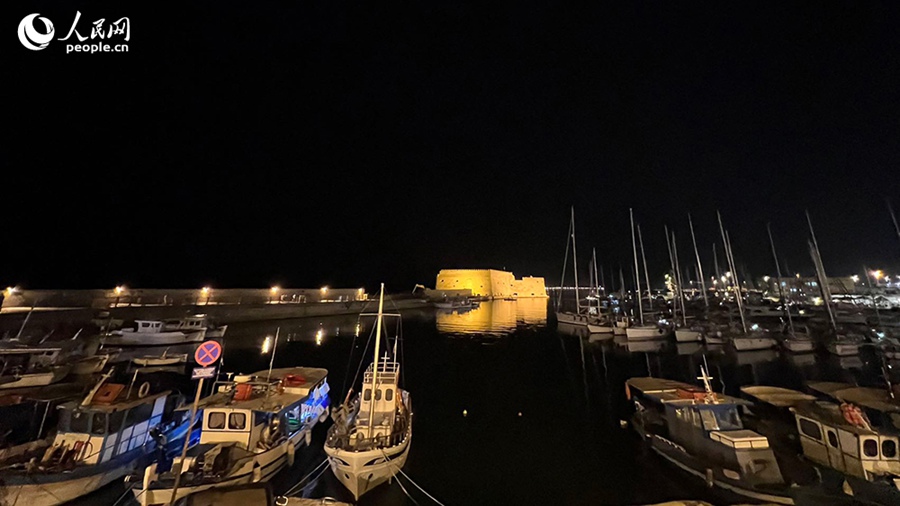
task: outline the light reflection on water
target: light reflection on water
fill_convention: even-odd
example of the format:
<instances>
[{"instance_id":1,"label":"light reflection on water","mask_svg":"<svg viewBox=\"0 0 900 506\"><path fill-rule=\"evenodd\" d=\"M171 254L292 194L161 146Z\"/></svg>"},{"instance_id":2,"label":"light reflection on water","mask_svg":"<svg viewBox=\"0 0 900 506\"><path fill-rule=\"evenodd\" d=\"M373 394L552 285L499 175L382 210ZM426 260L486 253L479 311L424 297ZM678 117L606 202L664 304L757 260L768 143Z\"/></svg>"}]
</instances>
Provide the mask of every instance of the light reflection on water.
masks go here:
<instances>
[{"instance_id":1,"label":"light reflection on water","mask_svg":"<svg viewBox=\"0 0 900 506\"><path fill-rule=\"evenodd\" d=\"M446 310L436 309L435 314L435 320L438 331L443 334L452 334L502 336L510 334L520 327L539 327L547 325L547 314L548 308L547 299L540 298L536 299L519 299L515 301L500 300L484 301L472 309L456 310Z\"/></svg>"}]
</instances>

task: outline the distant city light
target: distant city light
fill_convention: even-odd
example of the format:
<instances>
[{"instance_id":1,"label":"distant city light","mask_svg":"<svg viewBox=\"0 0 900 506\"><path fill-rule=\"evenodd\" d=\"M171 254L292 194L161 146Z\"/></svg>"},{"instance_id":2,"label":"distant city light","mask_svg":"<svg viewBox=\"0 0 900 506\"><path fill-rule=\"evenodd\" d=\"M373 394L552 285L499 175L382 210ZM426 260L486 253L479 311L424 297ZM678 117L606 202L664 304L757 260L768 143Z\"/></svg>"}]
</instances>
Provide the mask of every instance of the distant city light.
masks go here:
<instances>
[{"instance_id":1,"label":"distant city light","mask_svg":"<svg viewBox=\"0 0 900 506\"><path fill-rule=\"evenodd\" d=\"M857 275L852 275L851 278L854 283L860 282L859 281L859 276Z\"/></svg>"},{"instance_id":2,"label":"distant city light","mask_svg":"<svg viewBox=\"0 0 900 506\"><path fill-rule=\"evenodd\" d=\"M266 355L269 351L271 346L271 336L266 336L266 337L263 342L261 349L261 353Z\"/></svg>"},{"instance_id":3,"label":"distant city light","mask_svg":"<svg viewBox=\"0 0 900 506\"><path fill-rule=\"evenodd\" d=\"M12 294L16 293L17 289L14 287L13 287L10 286L5 289L5 294L7 297L12 295Z\"/></svg>"},{"instance_id":4,"label":"distant city light","mask_svg":"<svg viewBox=\"0 0 900 506\"><path fill-rule=\"evenodd\" d=\"M883 276L884 278L884 274L882 270L875 270L870 272L871 276L876 280L880 280Z\"/></svg>"},{"instance_id":5,"label":"distant city light","mask_svg":"<svg viewBox=\"0 0 900 506\"><path fill-rule=\"evenodd\" d=\"M316 345L321 345L323 341L324 335L324 329L320 328L316 333L315 339Z\"/></svg>"},{"instance_id":6,"label":"distant city light","mask_svg":"<svg viewBox=\"0 0 900 506\"><path fill-rule=\"evenodd\" d=\"M114 290L116 294L117 295L121 295L125 290L125 289L124 285L118 285L120 286L116 286Z\"/></svg>"},{"instance_id":7,"label":"distant city light","mask_svg":"<svg viewBox=\"0 0 900 506\"><path fill-rule=\"evenodd\" d=\"M329 286L323 286L320 290L323 295L327 293L329 288L327 287Z\"/></svg>"},{"instance_id":8,"label":"distant city light","mask_svg":"<svg viewBox=\"0 0 900 506\"><path fill-rule=\"evenodd\" d=\"M770 279L770 277L768 276L764 276L763 278L764 282L768 283Z\"/></svg>"},{"instance_id":9,"label":"distant city light","mask_svg":"<svg viewBox=\"0 0 900 506\"><path fill-rule=\"evenodd\" d=\"M726 272L726 278L730 278L732 277L732 273L730 271Z\"/></svg>"},{"instance_id":10,"label":"distant city light","mask_svg":"<svg viewBox=\"0 0 900 506\"><path fill-rule=\"evenodd\" d=\"M202 288L201 291L203 295L209 295L211 288L208 286L206 286Z\"/></svg>"},{"instance_id":11,"label":"distant city light","mask_svg":"<svg viewBox=\"0 0 900 506\"><path fill-rule=\"evenodd\" d=\"M280 288L279 286L273 286L270 288L270 292L273 294L275 294L279 292Z\"/></svg>"}]
</instances>

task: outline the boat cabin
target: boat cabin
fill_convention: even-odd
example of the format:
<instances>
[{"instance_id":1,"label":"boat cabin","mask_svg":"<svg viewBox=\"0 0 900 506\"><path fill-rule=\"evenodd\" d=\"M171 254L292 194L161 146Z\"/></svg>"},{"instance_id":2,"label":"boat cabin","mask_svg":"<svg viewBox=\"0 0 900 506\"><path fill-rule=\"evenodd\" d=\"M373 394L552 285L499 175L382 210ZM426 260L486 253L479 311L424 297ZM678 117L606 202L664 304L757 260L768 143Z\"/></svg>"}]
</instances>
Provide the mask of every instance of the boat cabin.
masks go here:
<instances>
[{"instance_id":1,"label":"boat cabin","mask_svg":"<svg viewBox=\"0 0 900 506\"><path fill-rule=\"evenodd\" d=\"M134 329L122 329L123 332L146 333L161 333L165 331L163 322L159 321L139 320L135 320L135 325Z\"/></svg>"},{"instance_id":2,"label":"boat cabin","mask_svg":"<svg viewBox=\"0 0 900 506\"><path fill-rule=\"evenodd\" d=\"M273 370L269 381L264 380L269 371L263 371L250 376L237 376L233 382L216 382L216 394L203 400L202 430L200 438L200 445L233 442L247 450L267 449L281 436L290 437L314 421L328 408L329 402L328 398L329 386L326 379L327 373L326 369L297 367L286 369Z\"/></svg>"},{"instance_id":3,"label":"boat cabin","mask_svg":"<svg viewBox=\"0 0 900 506\"><path fill-rule=\"evenodd\" d=\"M754 484L778 484L783 482L779 467L766 437L744 427L740 414L740 406L750 404L744 400L704 390L689 384L654 378L632 378L627 381L629 396L636 391L637 416L644 420L656 421L658 428L647 427L655 436L698 458L707 459L734 473L733 479L741 479Z\"/></svg>"},{"instance_id":4,"label":"boat cabin","mask_svg":"<svg viewBox=\"0 0 900 506\"><path fill-rule=\"evenodd\" d=\"M100 464L133 450L140 448L148 441L150 431L170 418L178 399L167 391L155 394L148 394L144 387L134 389L129 395L126 385L106 383L90 397L87 405L81 402L70 402L59 406L60 414L56 435L51 450L61 451L60 460L71 459L76 463L89 464Z\"/></svg>"},{"instance_id":5,"label":"boat cabin","mask_svg":"<svg viewBox=\"0 0 900 506\"><path fill-rule=\"evenodd\" d=\"M398 405L403 401L400 399L399 382L400 367L398 362L385 360L378 363L377 376L374 362L365 371L356 426L356 430L351 436L351 444L353 439L367 439L383 437L392 435ZM370 413L372 425L370 427Z\"/></svg>"},{"instance_id":6,"label":"boat cabin","mask_svg":"<svg viewBox=\"0 0 900 506\"><path fill-rule=\"evenodd\" d=\"M11 374L24 374L44 367L48 367L56 363L59 358L61 348L57 347L47 347L37 348L25 346L8 347L0 348L0 376Z\"/></svg>"},{"instance_id":7,"label":"boat cabin","mask_svg":"<svg viewBox=\"0 0 900 506\"><path fill-rule=\"evenodd\" d=\"M164 329L167 331L181 330L182 331L198 331L208 327L208 322L205 316L200 315L198 316L192 316L179 319L167 320L164 325Z\"/></svg>"},{"instance_id":8,"label":"boat cabin","mask_svg":"<svg viewBox=\"0 0 900 506\"><path fill-rule=\"evenodd\" d=\"M804 456L817 464L832 468L844 473L870 480L875 476L892 477L896 483L900 483L900 451L898 451L898 430L886 427L875 428L871 426L858 408L850 404L839 405L831 402L814 402L795 406L790 410L794 413Z\"/></svg>"}]
</instances>

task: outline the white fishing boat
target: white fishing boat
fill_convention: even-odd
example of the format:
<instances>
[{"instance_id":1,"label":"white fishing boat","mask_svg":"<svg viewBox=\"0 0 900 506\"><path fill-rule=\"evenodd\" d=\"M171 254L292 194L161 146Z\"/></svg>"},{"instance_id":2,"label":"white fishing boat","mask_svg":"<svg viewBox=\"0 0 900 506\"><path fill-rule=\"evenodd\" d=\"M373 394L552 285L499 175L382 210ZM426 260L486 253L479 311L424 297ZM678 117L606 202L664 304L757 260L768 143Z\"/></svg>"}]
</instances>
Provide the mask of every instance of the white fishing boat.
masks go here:
<instances>
[{"instance_id":1,"label":"white fishing boat","mask_svg":"<svg viewBox=\"0 0 900 506\"><path fill-rule=\"evenodd\" d=\"M737 334L732 337L732 344L736 351L764 350L776 347L778 343L766 330L757 329L745 334Z\"/></svg>"},{"instance_id":2,"label":"white fishing boat","mask_svg":"<svg viewBox=\"0 0 900 506\"><path fill-rule=\"evenodd\" d=\"M50 385L63 379L71 370L71 364L59 363L62 359L60 347L32 347L14 344L0 348L0 389L5 389L35 387Z\"/></svg>"},{"instance_id":3,"label":"white fishing boat","mask_svg":"<svg viewBox=\"0 0 900 506\"><path fill-rule=\"evenodd\" d=\"M158 346L173 345L203 341L206 335L206 328L200 328L192 330L165 330L163 321L136 320L134 328L121 329L109 332L101 336L101 344L105 346Z\"/></svg>"},{"instance_id":4,"label":"white fishing boat","mask_svg":"<svg viewBox=\"0 0 900 506\"><path fill-rule=\"evenodd\" d=\"M789 351L796 353L811 352L815 350L815 343L807 325L798 325L793 327L793 331L788 331L782 343L782 346Z\"/></svg>"},{"instance_id":5,"label":"white fishing boat","mask_svg":"<svg viewBox=\"0 0 900 506\"><path fill-rule=\"evenodd\" d=\"M169 392L151 393L149 383L126 390L126 385L106 383L112 373L107 373L81 402L74 401L62 405L56 434L51 445L34 453L26 453L0 463L0 500L6 506L48 506L61 504L88 494L147 465L159 455L156 444L157 440L150 433L160 434L159 441L167 440L168 449L178 447L189 425L174 413L180 397Z\"/></svg>"},{"instance_id":6,"label":"white fishing boat","mask_svg":"<svg viewBox=\"0 0 900 506\"><path fill-rule=\"evenodd\" d=\"M165 366L183 364L187 362L188 354L168 354L168 348L160 356L151 356L137 357L132 359L133 363L140 366L150 367L155 366Z\"/></svg>"},{"instance_id":7,"label":"white fishing boat","mask_svg":"<svg viewBox=\"0 0 900 506\"><path fill-rule=\"evenodd\" d=\"M170 504L175 493L175 500L206 490L268 481L286 466L294 465L296 452L304 445L310 445L314 425L326 419L329 404L327 370L319 368L296 367L261 371L249 376L237 376L234 381L215 383L215 393L200 402L202 425L199 444L189 450L183 463L176 457L171 469L181 469L181 479L175 492L176 473L161 470L158 464L152 464L143 471L140 487L133 490L137 500L144 506L155 504Z\"/></svg>"},{"instance_id":8,"label":"white fishing boat","mask_svg":"<svg viewBox=\"0 0 900 506\"><path fill-rule=\"evenodd\" d=\"M191 316L177 319L166 320L164 324L164 330L169 331L181 331L186 333L193 332L205 329L205 339L219 338L224 336L227 329L227 325L216 325L208 315L204 314L199 314Z\"/></svg>"},{"instance_id":9,"label":"white fishing boat","mask_svg":"<svg viewBox=\"0 0 900 506\"><path fill-rule=\"evenodd\" d=\"M330 429L324 448L334 475L357 499L367 492L392 478L404 465L409 452L412 434L412 411L410 393L400 387L400 365L397 359L398 338L394 340L393 352L380 358L380 347L383 313L384 287L382 283L375 337L375 360L366 370L362 384L362 393L355 396L334 413L335 423Z\"/></svg>"},{"instance_id":10,"label":"white fishing boat","mask_svg":"<svg viewBox=\"0 0 900 506\"><path fill-rule=\"evenodd\" d=\"M702 340L702 330L697 328L677 328L675 331L676 342L683 343L698 342Z\"/></svg>"}]
</instances>

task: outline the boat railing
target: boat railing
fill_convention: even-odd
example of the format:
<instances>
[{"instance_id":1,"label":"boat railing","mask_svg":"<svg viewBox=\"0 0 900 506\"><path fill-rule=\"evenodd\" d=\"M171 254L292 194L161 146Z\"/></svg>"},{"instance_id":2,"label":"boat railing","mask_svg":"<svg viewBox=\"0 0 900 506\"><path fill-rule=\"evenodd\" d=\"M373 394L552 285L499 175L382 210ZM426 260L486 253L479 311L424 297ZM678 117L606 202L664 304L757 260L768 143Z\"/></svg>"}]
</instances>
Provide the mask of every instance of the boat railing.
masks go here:
<instances>
[{"instance_id":1,"label":"boat railing","mask_svg":"<svg viewBox=\"0 0 900 506\"><path fill-rule=\"evenodd\" d=\"M326 445L335 448L348 451L366 451L378 448L392 447L402 443L408 434L408 423L403 423L401 427L389 434L368 438L364 438L344 432L339 433L337 424L330 427L327 434Z\"/></svg>"}]
</instances>

